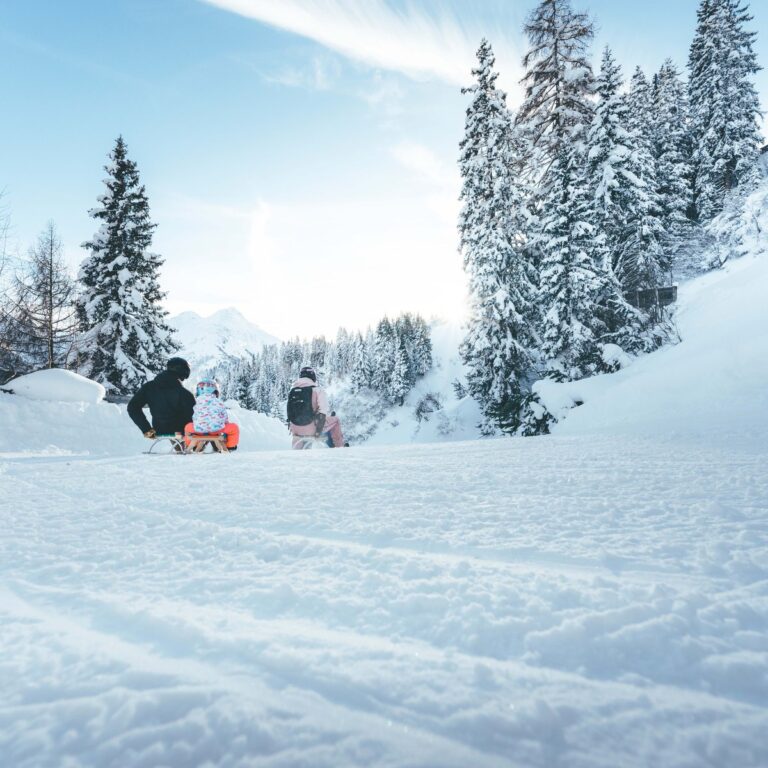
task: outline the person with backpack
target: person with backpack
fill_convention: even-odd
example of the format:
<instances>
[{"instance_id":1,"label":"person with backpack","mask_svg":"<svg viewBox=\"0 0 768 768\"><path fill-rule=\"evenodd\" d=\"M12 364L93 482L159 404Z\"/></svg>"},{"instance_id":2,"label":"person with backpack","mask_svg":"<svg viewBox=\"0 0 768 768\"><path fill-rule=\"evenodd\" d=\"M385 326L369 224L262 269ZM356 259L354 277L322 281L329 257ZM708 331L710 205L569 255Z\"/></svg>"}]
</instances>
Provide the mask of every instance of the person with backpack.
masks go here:
<instances>
[{"instance_id":1,"label":"person with backpack","mask_svg":"<svg viewBox=\"0 0 768 768\"><path fill-rule=\"evenodd\" d=\"M171 435L184 432L185 426L192 418L195 401L193 394L182 385L182 381L188 378L191 372L187 361L179 357L174 357L167 361L166 369L153 380L142 385L127 405L128 415L148 439L153 439L158 435ZM151 426L143 411L144 406L149 406L152 421Z\"/></svg>"},{"instance_id":2,"label":"person with backpack","mask_svg":"<svg viewBox=\"0 0 768 768\"><path fill-rule=\"evenodd\" d=\"M325 436L330 447L337 448L346 447L339 418L330 411L327 394L318 386L316 372L312 367L306 366L301 369L299 379L293 384L289 394L287 410L290 431L293 436L293 449L300 449L308 447L306 438Z\"/></svg>"},{"instance_id":3,"label":"person with backpack","mask_svg":"<svg viewBox=\"0 0 768 768\"><path fill-rule=\"evenodd\" d=\"M239 441L239 426L235 423L229 421L229 414L224 403L219 397L219 385L214 379L202 379L196 386L196 401L191 422L185 426L185 442L189 447L191 435L226 435L226 446L229 451L236 451Z\"/></svg>"}]
</instances>

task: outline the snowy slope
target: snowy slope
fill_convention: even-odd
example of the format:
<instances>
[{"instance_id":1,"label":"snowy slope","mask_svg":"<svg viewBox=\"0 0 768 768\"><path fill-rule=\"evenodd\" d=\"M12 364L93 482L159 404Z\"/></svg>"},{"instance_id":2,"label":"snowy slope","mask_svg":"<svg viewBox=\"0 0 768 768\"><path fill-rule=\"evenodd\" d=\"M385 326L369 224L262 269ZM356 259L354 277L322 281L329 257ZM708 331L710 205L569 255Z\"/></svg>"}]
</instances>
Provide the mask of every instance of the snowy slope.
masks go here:
<instances>
[{"instance_id":1,"label":"snowy slope","mask_svg":"<svg viewBox=\"0 0 768 768\"><path fill-rule=\"evenodd\" d=\"M188 360L194 371L202 371L213 366L228 355L242 356L250 352L257 353L263 346L279 342L278 339L249 321L236 308L228 308L217 312L205 318L194 312L184 312L169 319L169 324L177 330L176 337L181 343L179 354Z\"/></svg>"},{"instance_id":2,"label":"snowy slope","mask_svg":"<svg viewBox=\"0 0 768 768\"><path fill-rule=\"evenodd\" d=\"M21 460L0 462L0 681L0 745L4 765L25 768L63 766L236 766L336 768L532 768L765 767L768 755L768 453L722 452L715 443L684 452L679 444L592 435L328 451L86 460Z\"/></svg>"},{"instance_id":3,"label":"snowy slope","mask_svg":"<svg viewBox=\"0 0 768 768\"><path fill-rule=\"evenodd\" d=\"M554 429L555 434L568 435L602 433L726 441L764 446L768 429L768 302L764 291L768 281L768 257L750 256L728 263L724 269L708 274L681 287L677 319L681 342L639 359L619 373L561 385L545 383L538 387L550 410L565 417ZM585 404L568 412L576 399Z\"/></svg>"}]
</instances>

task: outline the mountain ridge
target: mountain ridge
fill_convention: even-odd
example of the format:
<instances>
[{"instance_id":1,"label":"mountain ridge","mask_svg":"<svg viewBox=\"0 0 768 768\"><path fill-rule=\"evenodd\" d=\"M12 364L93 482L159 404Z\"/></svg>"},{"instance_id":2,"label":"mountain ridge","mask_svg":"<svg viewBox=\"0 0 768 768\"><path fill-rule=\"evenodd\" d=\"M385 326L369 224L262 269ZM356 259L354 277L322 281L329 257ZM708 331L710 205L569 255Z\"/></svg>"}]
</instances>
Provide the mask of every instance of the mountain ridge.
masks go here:
<instances>
[{"instance_id":1,"label":"mountain ridge","mask_svg":"<svg viewBox=\"0 0 768 768\"><path fill-rule=\"evenodd\" d=\"M201 372L214 367L221 361L228 357L245 355L259 352L264 346L279 343L280 339L249 320L236 307L226 307L204 316L193 310L187 310L169 318L169 323L176 331L175 335L180 344L179 354L187 359L194 372Z\"/></svg>"}]
</instances>

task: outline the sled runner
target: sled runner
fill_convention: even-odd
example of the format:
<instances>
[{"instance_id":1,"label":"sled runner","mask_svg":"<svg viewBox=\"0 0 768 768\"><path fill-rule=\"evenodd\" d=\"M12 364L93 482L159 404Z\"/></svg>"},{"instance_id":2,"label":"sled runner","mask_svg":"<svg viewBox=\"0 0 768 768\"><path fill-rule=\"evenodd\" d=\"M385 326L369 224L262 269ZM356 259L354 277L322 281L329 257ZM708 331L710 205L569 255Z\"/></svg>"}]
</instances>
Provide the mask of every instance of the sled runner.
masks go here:
<instances>
[{"instance_id":1,"label":"sled runner","mask_svg":"<svg viewBox=\"0 0 768 768\"><path fill-rule=\"evenodd\" d=\"M184 440L184 436L179 433L164 435L156 435L148 451L143 452L148 455L162 455L175 453L180 454L186 453L186 448Z\"/></svg>"},{"instance_id":2,"label":"sled runner","mask_svg":"<svg viewBox=\"0 0 768 768\"><path fill-rule=\"evenodd\" d=\"M227 439L227 434L189 434L189 446L185 442L184 434L179 433L166 435L156 435L149 450L145 454L159 455L205 453L207 445L211 446L211 452L218 453L229 453L226 443Z\"/></svg>"}]
</instances>

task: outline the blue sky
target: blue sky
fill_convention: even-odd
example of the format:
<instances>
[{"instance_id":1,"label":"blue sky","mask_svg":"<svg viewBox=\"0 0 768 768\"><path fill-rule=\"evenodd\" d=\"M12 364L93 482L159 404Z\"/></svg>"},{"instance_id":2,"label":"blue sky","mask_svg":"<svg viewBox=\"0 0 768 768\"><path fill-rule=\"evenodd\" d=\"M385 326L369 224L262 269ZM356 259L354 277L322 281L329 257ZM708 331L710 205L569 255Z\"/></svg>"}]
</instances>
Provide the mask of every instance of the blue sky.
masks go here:
<instances>
[{"instance_id":1,"label":"blue sky","mask_svg":"<svg viewBox=\"0 0 768 768\"><path fill-rule=\"evenodd\" d=\"M50 218L57 222L73 268L84 254L77 246L96 230L87 212L101 192L102 166L117 134L122 133L140 169L158 227L154 248L167 259L162 276L171 312L193 309L204 314L230 304L277 336L332 334L338 326L361 327L386 313L409 310L456 319L463 315L465 284L455 237L458 183L455 164L466 102L459 89L469 78L473 52L482 34L491 38L510 101L516 104L523 42L520 28L533 0L473 0L402 2L375 0L2 0L0 7L0 86L4 106L0 134L0 181L11 216L13 245L23 252ZM651 72L668 56L684 66L699 0L646 0L642 3L595 0L574 5L588 9L596 20L595 60L608 42L627 72L639 64ZM753 30L768 29L768 2L752 2ZM762 71L757 82L764 105L768 104L768 75ZM760 62L768 66L768 34L758 39Z\"/></svg>"}]
</instances>

